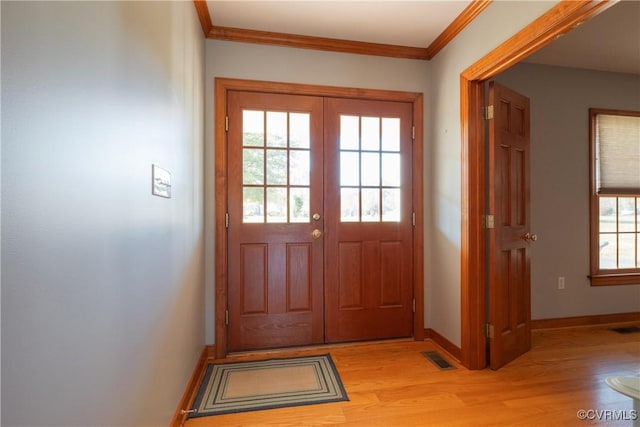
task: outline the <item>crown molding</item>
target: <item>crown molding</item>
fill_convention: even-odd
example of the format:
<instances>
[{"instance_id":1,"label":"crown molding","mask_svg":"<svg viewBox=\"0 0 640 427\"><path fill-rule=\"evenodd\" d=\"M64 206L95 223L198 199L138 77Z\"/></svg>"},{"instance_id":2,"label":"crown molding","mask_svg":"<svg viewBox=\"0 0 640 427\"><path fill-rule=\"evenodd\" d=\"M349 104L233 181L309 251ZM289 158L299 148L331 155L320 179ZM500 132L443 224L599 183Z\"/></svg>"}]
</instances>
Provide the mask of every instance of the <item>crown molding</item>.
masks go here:
<instances>
[{"instance_id":1,"label":"crown molding","mask_svg":"<svg viewBox=\"0 0 640 427\"><path fill-rule=\"evenodd\" d=\"M473 0L439 36L426 48L376 43L310 36L227 27L213 26L206 0L193 0L205 37L210 39L250 43L284 46L298 48L349 53L411 59L430 60L452 40L490 4L493 0Z\"/></svg>"},{"instance_id":2,"label":"crown molding","mask_svg":"<svg viewBox=\"0 0 640 427\"><path fill-rule=\"evenodd\" d=\"M290 34L233 28L213 26L209 33L208 38L220 40L284 46L298 48L329 51L360 54L402 58L427 60L427 49L422 48L355 41L320 37Z\"/></svg>"},{"instance_id":3,"label":"crown molding","mask_svg":"<svg viewBox=\"0 0 640 427\"><path fill-rule=\"evenodd\" d=\"M473 0L439 36L427 47L427 55L426 59L430 60L448 44L487 7L491 4L493 0Z\"/></svg>"},{"instance_id":4,"label":"crown molding","mask_svg":"<svg viewBox=\"0 0 640 427\"><path fill-rule=\"evenodd\" d=\"M206 0L195 0L193 1L201 26L205 37L208 37L209 32L211 31L212 23L211 17L209 11Z\"/></svg>"}]
</instances>

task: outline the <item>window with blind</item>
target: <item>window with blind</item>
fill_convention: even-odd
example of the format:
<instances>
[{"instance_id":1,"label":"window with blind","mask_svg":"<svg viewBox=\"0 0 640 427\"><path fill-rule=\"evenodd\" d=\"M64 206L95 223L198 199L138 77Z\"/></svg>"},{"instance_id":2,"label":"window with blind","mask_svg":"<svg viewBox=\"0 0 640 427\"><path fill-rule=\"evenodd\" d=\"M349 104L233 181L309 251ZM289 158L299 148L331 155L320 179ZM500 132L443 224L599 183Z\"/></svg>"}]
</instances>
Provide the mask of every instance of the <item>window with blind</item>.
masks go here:
<instances>
[{"instance_id":1,"label":"window with blind","mask_svg":"<svg viewBox=\"0 0 640 427\"><path fill-rule=\"evenodd\" d=\"M607 285L640 284L640 111L629 111L590 109L591 196L590 209L591 237L591 285Z\"/></svg>"}]
</instances>

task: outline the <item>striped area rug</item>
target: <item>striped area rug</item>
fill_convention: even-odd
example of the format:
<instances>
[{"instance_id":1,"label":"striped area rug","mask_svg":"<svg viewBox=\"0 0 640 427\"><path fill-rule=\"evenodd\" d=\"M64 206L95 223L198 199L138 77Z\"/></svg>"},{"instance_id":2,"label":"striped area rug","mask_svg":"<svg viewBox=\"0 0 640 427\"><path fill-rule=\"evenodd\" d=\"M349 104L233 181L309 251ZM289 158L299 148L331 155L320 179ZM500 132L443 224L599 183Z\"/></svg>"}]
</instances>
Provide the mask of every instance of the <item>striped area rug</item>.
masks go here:
<instances>
[{"instance_id":1,"label":"striped area rug","mask_svg":"<svg viewBox=\"0 0 640 427\"><path fill-rule=\"evenodd\" d=\"M220 364L209 364L193 405L191 409L196 411L190 414L189 418L258 410L344 401L349 399L330 355L325 355Z\"/></svg>"}]
</instances>

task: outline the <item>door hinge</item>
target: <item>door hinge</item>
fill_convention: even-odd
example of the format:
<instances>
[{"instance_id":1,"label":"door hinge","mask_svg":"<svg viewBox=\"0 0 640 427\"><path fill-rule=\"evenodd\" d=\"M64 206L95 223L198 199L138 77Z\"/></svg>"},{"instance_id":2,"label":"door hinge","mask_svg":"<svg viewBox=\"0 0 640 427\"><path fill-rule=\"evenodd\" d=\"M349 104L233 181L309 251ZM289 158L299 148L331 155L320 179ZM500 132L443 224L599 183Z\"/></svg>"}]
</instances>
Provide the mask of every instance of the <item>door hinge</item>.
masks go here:
<instances>
[{"instance_id":1,"label":"door hinge","mask_svg":"<svg viewBox=\"0 0 640 427\"><path fill-rule=\"evenodd\" d=\"M412 140L415 140L415 126L412 126Z\"/></svg>"},{"instance_id":2,"label":"door hinge","mask_svg":"<svg viewBox=\"0 0 640 427\"><path fill-rule=\"evenodd\" d=\"M229 132L229 117L227 116L225 116L225 131Z\"/></svg>"},{"instance_id":3,"label":"door hinge","mask_svg":"<svg viewBox=\"0 0 640 427\"><path fill-rule=\"evenodd\" d=\"M485 337L488 338L493 338L494 336L494 327L492 324L488 323L486 324L485 325Z\"/></svg>"},{"instance_id":4,"label":"door hinge","mask_svg":"<svg viewBox=\"0 0 640 427\"><path fill-rule=\"evenodd\" d=\"M227 310L225 310L225 325L229 325L229 311Z\"/></svg>"},{"instance_id":5,"label":"door hinge","mask_svg":"<svg viewBox=\"0 0 640 427\"><path fill-rule=\"evenodd\" d=\"M416 215L414 211L412 214L412 224L415 228L416 222Z\"/></svg>"},{"instance_id":6,"label":"door hinge","mask_svg":"<svg viewBox=\"0 0 640 427\"><path fill-rule=\"evenodd\" d=\"M485 215L484 220L484 228L489 229L493 229L495 226L495 219L494 215Z\"/></svg>"},{"instance_id":7,"label":"door hinge","mask_svg":"<svg viewBox=\"0 0 640 427\"><path fill-rule=\"evenodd\" d=\"M412 301L412 308L414 314L416 311L416 302L415 297Z\"/></svg>"},{"instance_id":8,"label":"door hinge","mask_svg":"<svg viewBox=\"0 0 640 427\"><path fill-rule=\"evenodd\" d=\"M225 228L229 228L229 214L227 213L225 213Z\"/></svg>"},{"instance_id":9,"label":"door hinge","mask_svg":"<svg viewBox=\"0 0 640 427\"><path fill-rule=\"evenodd\" d=\"M484 117L486 120L490 120L494 118L494 106L492 105L490 105L484 108L483 109L484 113Z\"/></svg>"}]
</instances>

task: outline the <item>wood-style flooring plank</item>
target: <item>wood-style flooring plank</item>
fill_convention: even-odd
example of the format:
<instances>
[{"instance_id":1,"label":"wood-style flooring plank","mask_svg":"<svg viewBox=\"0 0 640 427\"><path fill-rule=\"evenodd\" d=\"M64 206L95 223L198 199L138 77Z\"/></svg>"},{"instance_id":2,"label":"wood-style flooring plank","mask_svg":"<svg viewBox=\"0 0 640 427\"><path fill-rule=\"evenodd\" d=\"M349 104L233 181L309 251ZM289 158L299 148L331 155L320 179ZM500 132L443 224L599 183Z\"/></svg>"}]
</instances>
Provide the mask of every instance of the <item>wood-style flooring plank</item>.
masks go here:
<instances>
[{"instance_id":1,"label":"wood-style flooring plank","mask_svg":"<svg viewBox=\"0 0 640 427\"><path fill-rule=\"evenodd\" d=\"M627 416L632 414L632 400L608 388L604 381L608 375L640 375L640 334L620 334L610 331L608 326L533 331L533 350L498 371L468 371L433 343L405 340L321 347L234 355L225 361L331 353L350 399L344 402L242 413L191 419L185 423L185 427L250 426L445 426L449 427L504 426L581 427L599 425L610 427L632 426L631 420L579 420L576 414L581 409L624 411ZM440 371L420 353L436 349L458 368L453 370Z\"/></svg>"}]
</instances>

